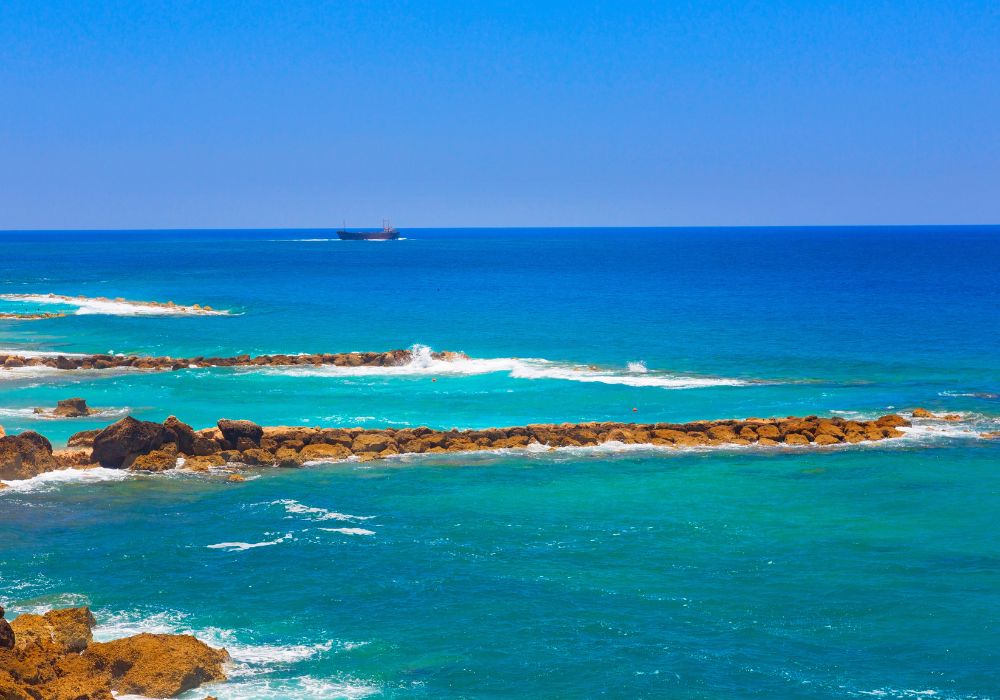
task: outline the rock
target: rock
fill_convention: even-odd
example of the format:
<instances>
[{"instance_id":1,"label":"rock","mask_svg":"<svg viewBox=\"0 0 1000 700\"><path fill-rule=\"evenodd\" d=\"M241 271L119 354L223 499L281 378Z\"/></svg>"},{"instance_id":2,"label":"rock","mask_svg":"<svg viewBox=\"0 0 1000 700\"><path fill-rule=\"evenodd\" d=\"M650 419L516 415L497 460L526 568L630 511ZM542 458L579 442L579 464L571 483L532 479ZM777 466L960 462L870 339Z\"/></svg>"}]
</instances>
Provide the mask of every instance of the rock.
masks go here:
<instances>
[{"instance_id":1,"label":"rock","mask_svg":"<svg viewBox=\"0 0 1000 700\"><path fill-rule=\"evenodd\" d=\"M242 452L241 457L239 461L250 466L269 466L276 463L276 459L275 455L268 451L261 448L253 448Z\"/></svg>"},{"instance_id":2,"label":"rock","mask_svg":"<svg viewBox=\"0 0 1000 700\"><path fill-rule=\"evenodd\" d=\"M942 420L950 422L958 422L963 420L962 416L958 414L948 414L941 416Z\"/></svg>"},{"instance_id":3,"label":"rock","mask_svg":"<svg viewBox=\"0 0 1000 700\"><path fill-rule=\"evenodd\" d=\"M980 437L984 439L995 440L1000 439L1000 431L992 431L980 433Z\"/></svg>"},{"instance_id":4,"label":"rock","mask_svg":"<svg viewBox=\"0 0 1000 700\"><path fill-rule=\"evenodd\" d=\"M95 429L78 432L72 435L67 442L67 447L92 447L94 439L101 431L100 429Z\"/></svg>"},{"instance_id":5,"label":"rock","mask_svg":"<svg viewBox=\"0 0 1000 700\"><path fill-rule=\"evenodd\" d=\"M2 606L0 606L0 649L12 649L15 644L15 634L9 623L4 618L4 614L5 612Z\"/></svg>"},{"instance_id":6,"label":"rock","mask_svg":"<svg viewBox=\"0 0 1000 700\"><path fill-rule=\"evenodd\" d=\"M20 435L0 437L0 479L14 480L27 479L52 470L59 468L57 463L53 457L51 443L41 435L33 431L23 431Z\"/></svg>"},{"instance_id":7,"label":"rock","mask_svg":"<svg viewBox=\"0 0 1000 700\"><path fill-rule=\"evenodd\" d=\"M882 427L907 427L911 426L911 422L896 414L889 414L878 418L875 422L876 425Z\"/></svg>"},{"instance_id":8,"label":"rock","mask_svg":"<svg viewBox=\"0 0 1000 700\"><path fill-rule=\"evenodd\" d=\"M925 408L919 407L912 411L912 416L915 418L935 418L936 416Z\"/></svg>"},{"instance_id":9,"label":"rock","mask_svg":"<svg viewBox=\"0 0 1000 700\"><path fill-rule=\"evenodd\" d=\"M223 466L227 463L220 455L214 454L215 455L193 456L184 458L183 467L189 470L199 472L207 472L210 468Z\"/></svg>"},{"instance_id":10,"label":"rock","mask_svg":"<svg viewBox=\"0 0 1000 700\"><path fill-rule=\"evenodd\" d=\"M276 463L278 467L289 468L298 468L303 466L304 460L297 451L291 448L281 447L275 453Z\"/></svg>"},{"instance_id":11,"label":"rock","mask_svg":"<svg viewBox=\"0 0 1000 700\"><path fill-rule=\"evenodd\" d=\"M6 436L6 433L2 425L0 425L0 437L2 437Z\"/></svg>"},{"instance_id":12,"label":"rock","mask_svg":"<svg viewBox=\"0 0 1000 700\"><path fill-rule=\"evenodd\" d=\"M221 448L218 442L214 439L202 436L194 437L190 450L190 454L197 456L206 456L215 454L219 452Z\"/></svg>"},{"instance_id":13,"label":"rock","mask_svg":"<svg viewBox=\"0 0 1000 700\"><path fill-rule=\"evenodd\" d=\"M180 452L191 455L196 454L193 450L194 443L197 437L195 431L188 425L182 422L174 416L170 416L163 423L164 428L172 434Z\"/></svg>"},{"instance_id":14,"label":"rock","mask_svg":"<svg viewBox=\"0 0 1000 700\"><path fill-rule=\"evenodd\" d=\"M814 444L821 445L827 445L838 444L841 442L837 438L831 435L823 433L820 433L815 436Z\"/></svg>"},{"instance_id":15,"label":"rock","mask_svg":"<svg viewBox=\"0 0 1000 700\"><path fill-rule=\"evenodd\" d=\"M336 444L317 443L304 446L299 453L303 460L307 461L318 460L343 460L353 455L350 449L342 445Z\"/></svg>"},{"instance_id":16,"label":"rock","mask_svg":"<svg viewBox=\"0 0 1000 700\"><path fill-rule=\"evenodd\" d=\"M222 665L230 659L225 649L215 649L189 635L143 634L103 643L91 643L85 655L97 669L111 675L111 689L118 693L163 698L175 696L205 683L227 680Z\"/></svg>"},{"instance_id":17,"label":"rock","mask_svg":"<svg viewBox=\"0 0 1000 700\"><path fill-rule=\"evenodd\" d=\"M239 474L230 474L227 478L227 482L245 482L246 478Z\"/></svg>"},{"instance_id":18,"label":"rock","mask_svg":"<svg viewBox=\"0 0 1000 700\"><path fill-rule=\"evenodd\" d=\"M176 468L177 458L175 454L163 449L155 450L144 455L140 455L136 457L128 468L132 471L139 471L160 472Z\"/></svg>"},{"instance_id":19,"label":"rock","mask_svg":"<svg viewBox=\"0 0 1000 700\"><path fill-rule=\"evenodd\" d=\"M784 436L784 443L791 445L807 445L811 443L806 436L796 433L789 433Z\"/></svg>"},{"instance_id":20,"label":"rock","mask_svg":"<svg viewBox=\"0 0 1000 700\"><path fill-rule=\"evenodd\" d=\"M92 456L95 461L108 468L124 468L129 466L136 457L153 451L169 440L172 436L161 424L147 421L140 421L128 416L105 428L94 437Z\"/></svg>"},{"instance_id":21,"label":"rock","mask_svg":"<svg viewBox=\"0 0 1000 700\"><path fill-rule=\"evenodd\" d=\"M395 446L393 439L384 433L362 433L355 437L352 446L352 451L356 454L367 452L381 452L391 445Z\"/></svg>"},{"instance_id":22,"label":"rock","mask_svg":"<svg viewBox=\"0 0 1000 700\"><path fill-rule=\"evenodd\" d=\"M59 400L56 407L53 411L53 415L71 418L88 416L93 412L87 405L83 398L71 398L69 399Z\"/></svg>"},{"instance_id":23,"label":"rock","mask_svg":"<svg viewBox=\"0 0 1000 700\"><path fill-rule=\"evenodd\" d=\"M58 469L76 467L76 468L91 466L91 453L89 449L83 448L67 448L59 450L54 450L52 456Z\"/></svg>"},{"instance_id":24,"label":"rock","mask_svg":"<svg viewBox=\"0 0 1000 700\"><path fill-rule=\"evenodd\" d=\"M217 424L222 436L231 447L239 449L237 446L240 438L244 438L248 440L253 444L249 447L259 447L261 439L263 435L263 429L257 424L247 420L238 420L220 419Z\"/></svg>"}]
</instances>

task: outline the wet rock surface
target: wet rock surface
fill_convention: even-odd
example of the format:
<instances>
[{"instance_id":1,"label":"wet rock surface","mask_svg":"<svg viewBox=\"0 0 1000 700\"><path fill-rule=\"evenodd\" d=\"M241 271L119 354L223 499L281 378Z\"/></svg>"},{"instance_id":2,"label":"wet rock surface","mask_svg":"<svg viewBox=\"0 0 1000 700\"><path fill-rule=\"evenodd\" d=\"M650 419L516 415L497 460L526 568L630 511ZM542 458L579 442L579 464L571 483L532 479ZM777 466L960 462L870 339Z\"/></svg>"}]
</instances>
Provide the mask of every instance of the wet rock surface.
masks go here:
<instances>
[{"instance_id":1,"label":"wet rock surface","mask_svg":"<svg viewBox=\"0 0 1000 700\"><path fill-rule=\"evenodd\" d=\"M222 666L230 658L225 650L212 648L190 635L143 634L103 643L93 642L94 617L87 607L52 610L43 615L21 614L9 624L0 616L0 698L42 700L111 700L115 694L133 694L159 698L172 697L205 683L227 680Z\"/></svg>"}]
</instances>

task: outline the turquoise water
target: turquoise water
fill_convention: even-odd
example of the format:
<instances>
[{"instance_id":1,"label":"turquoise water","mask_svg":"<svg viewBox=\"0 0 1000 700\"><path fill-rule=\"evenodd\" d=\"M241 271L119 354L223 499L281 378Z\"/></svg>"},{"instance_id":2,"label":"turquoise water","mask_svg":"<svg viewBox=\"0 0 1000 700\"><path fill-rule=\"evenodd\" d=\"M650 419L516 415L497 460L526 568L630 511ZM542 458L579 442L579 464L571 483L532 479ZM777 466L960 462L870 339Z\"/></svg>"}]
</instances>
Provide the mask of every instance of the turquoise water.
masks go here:
<instances>
[{"instance_id":1,"label":"turquoise water","mask_svg":"<svg viewBox=\"0 0 1000 700\"><path fill-rule=\"evenodd\" d=\"M629 448L404 458L380 464L345 464L265 471L242 485L194 474L137 477L104 471L15 482L0 494L0 601L14 613L83 601L94 607L103 637L143 630L192 631L234 653L233 682L211 690L221 698L350 697L661 697L682 698L997 697L1000 564L996 543L1000 444L977 436L1000 427L1000 227L975 228L412 231L399 243L339 243L318 231L1 233L0 294L49 293L199 303L233 311L232 316L185 318L76 313L56 320L0 323L0 349L193 355L378 350L418 345L466 351L474 360L450 368L422 360L400 371L222 370L87 375L0 371L0 423L10 432L35 428L57 441L125 414L159 420L172 413L201 428L226 415L273 424L468 427L571 420L665 420L819 413L866 416L920 406L964 415L962 423L925 422L899 442L822 451L733 449L682 452ZM42 420L30 410L78 394L107 413L89 419ZM56 310L64 307L0 300L0 310Z\"/></svg>"}]
</instances>

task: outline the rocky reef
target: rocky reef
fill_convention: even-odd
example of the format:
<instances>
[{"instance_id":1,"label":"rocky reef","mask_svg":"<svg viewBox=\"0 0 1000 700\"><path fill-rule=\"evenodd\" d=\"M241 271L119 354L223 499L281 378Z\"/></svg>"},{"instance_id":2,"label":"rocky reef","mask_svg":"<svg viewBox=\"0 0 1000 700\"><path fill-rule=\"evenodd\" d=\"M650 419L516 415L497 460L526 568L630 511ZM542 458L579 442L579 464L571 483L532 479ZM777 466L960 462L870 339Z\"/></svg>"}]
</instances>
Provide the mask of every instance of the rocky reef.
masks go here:
<instances>
[{"instance_id":1,"label":"rocky reef","mask_svg":"<svg viewBox=\"0 0 1000 700\"><path fill-rule=\"evenodd\" d=\"M66 313L49 312L29 313L5 312L0 312L0 320L40 320L65 317Z\"/></svg>"},{"instance_id":2,"label":"rocky reef","mask_svg":"<svg viewBox=\"0 0 1000 700\"><path fill-rule=\"evenodd\" d=\"M22 614L8 624L0 607L0 698L7 700L112 700L115 694L132 694L160 698L173 697L206 683L227 680L223 666L230 658L226 650L212 648L190 635L142 634L106 642L93 642L94 617L87 607L53 610L42 615Z\"/></svg>"},{"instance_id":3,"label":"rocky reef","mask_svg":"<svg viewBox=\"0 0 1000 700\"><path fill-rule=\"evenodd\" d=\"M195 304L191 305L181 305L173 302L145 301L129 300L121 297L111 298L103 296L93 297L87 297L83 295L73 296L50 293L46 294L6 294L0 295L0 299L19 302L28 302L85 306L115 305L129 307L135 310L173 315L225 315L229 312L214 309L208 305Z\"/></svg>"},{"instance_id":4,"label":"rocky reef","mask_svg":"<svg viewBox=\"0 0 1000 700\"><path fill-rule=\"evenodd\" d=\"M27 357L14 354L0 354L0 369L39 366L63 370L137 369L152 370L180 370L190 368L222 367L309 366L332 365L346 367L373 366L388 367L405 365L413 359L411 350L399 349L383 352L318 353L314 354L288 355L282 354L253 356L205 357L177 358L164 356L113 355L109 354L36 356ZM468 358L464 354L447 351L431 353L433 359L448 361Z\"/></svg>"},{"instance_id":5,"label":"rocky reef","mask_svg":"<svg viewBox=\"0 0 1000 700\"><path fill-rule=\"evenodd\" d=\"M405 453L436 453L524 448L534 444L551 448L593 446L611 442L676 447L759 445L764 446L831 446L897 438L905 435L897 428L911 425L903 416L891 414L867 422L839 418L801 417L643 424L611 422L544 424L477 430L434 430L429 428L383 429L299 427L263 427L250 421L222 419L216 427L197 430L172 416L162 423L125 418L102 429L73 434L64 450L53 451L48 439L31 431L0 439L0 479L24 479L52 469L97 465L108 468L158 472L181 466L198 472L227 465L298 467L309 461L336 461L351 458L368 461Z\"/></svg>"}]
</instances>

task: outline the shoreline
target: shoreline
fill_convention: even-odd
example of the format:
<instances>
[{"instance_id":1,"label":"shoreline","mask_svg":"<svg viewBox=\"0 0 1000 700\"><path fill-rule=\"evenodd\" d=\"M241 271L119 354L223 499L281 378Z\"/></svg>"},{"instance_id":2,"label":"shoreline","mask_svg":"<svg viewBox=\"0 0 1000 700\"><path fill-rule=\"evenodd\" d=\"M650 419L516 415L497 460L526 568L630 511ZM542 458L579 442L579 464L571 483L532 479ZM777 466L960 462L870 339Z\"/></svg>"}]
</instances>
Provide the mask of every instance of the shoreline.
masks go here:
<instances>
[{"instance_id":1,"label":"shoreline","mask_svg":"<svg viewBox=\"0 0 1000 700\"><path fill-rule=\"evenodd\" d=\"M111 298L103 296L89 297L82 295L73 296L50 293L23 293L19 294L0 294L0 300L22 303L51 304L62 304L78 307L77 314L120 314L124 312L133 315L165 315L186 316L190 315L227 316L234 315L231 311L215 309L208 305L197 304L187 305L177 304L172 301L167 302L130 300L121 297Z\"/></svg>"},{"instance_id":2,"label":"shoreline","mask_svg":"<svg viewBox=\"0 0 1000 700\"><path fill-rule=\"evenodd\" d=\"M888 414L873 420L861 421L816 416L735 420L696 421L685 423L631 423L609 422L542 424L478 430L434 430L425 427L398 429L328 428L309 426L261 426L250 421L221 419L215 427L196 430L172 416L162 423L124 418L104 428L79 432L69 438L66 449L54 450L47 438L32 430L0 438L0 480L19 480L69 468L79 469L98 468L163 473L180 467L193 472L228 466L297 468L313 462L371 461L409 454L468 453L531 448L552 449L617 444L674 448L725 446L832 446L874 442L903 437L911 422L898 414Z\"/></svg>"}]
</instances>

